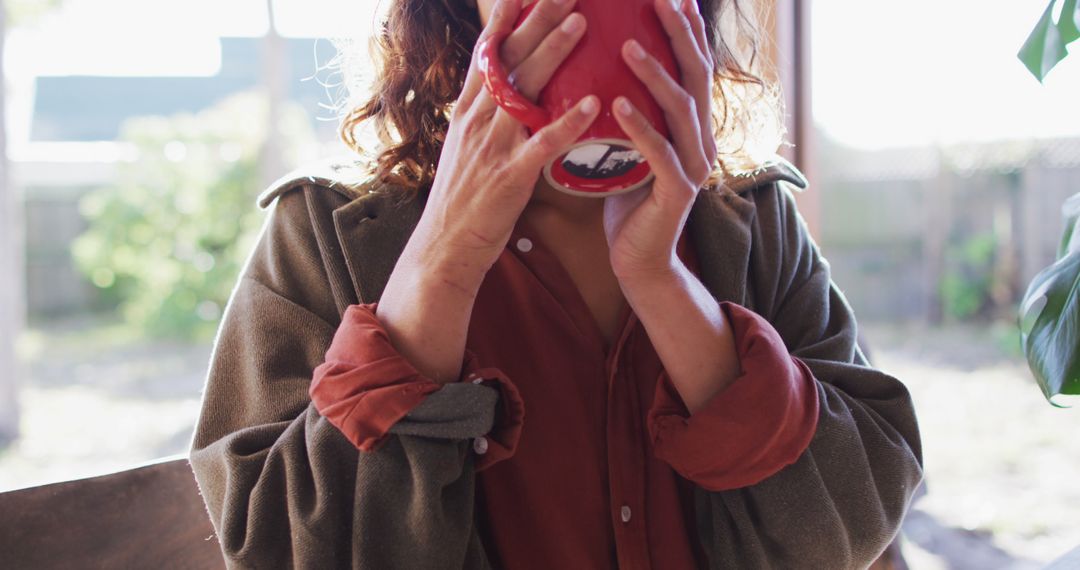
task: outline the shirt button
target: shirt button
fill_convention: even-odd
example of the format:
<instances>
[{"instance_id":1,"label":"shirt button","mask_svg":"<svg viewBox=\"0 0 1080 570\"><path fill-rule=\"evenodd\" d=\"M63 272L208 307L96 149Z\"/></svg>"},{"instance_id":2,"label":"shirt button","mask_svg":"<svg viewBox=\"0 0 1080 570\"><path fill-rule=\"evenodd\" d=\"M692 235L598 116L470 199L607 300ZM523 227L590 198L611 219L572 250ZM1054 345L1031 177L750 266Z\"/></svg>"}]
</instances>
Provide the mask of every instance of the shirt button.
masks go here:
<instances>
[{"instance_id":1,"label":"shirt button","mask_svg":"<svg viewBox=\"0 0 1080 570\"><path fill-rule=\"evenodd\" d=\"M473 444L474 451L478 454L484 454L488 449L488 442L485 437L481 436L474 439Z\"/></svg>"},{"instance_id":2,"label":"shirt button","mask_svg":"<svg viewBox=\"0 0 1080 570\"><path fill-rule=\"evenodd\" d=\"M527 238L520 238L516 243L518 250L524 253L530 252L533 246L532 241Z\"/></svg>"},{"instance_id":3,"label":"shirt button","mask_svg":"<svg viewBox=\"0 0 1080 570\"><path fill-rule=\"evenodd\" d=\"M631 516L631 510L629 506L623 505L620 510L621 518L622 522L626 523L630 520Z\"/></svg>"}]
</instances>

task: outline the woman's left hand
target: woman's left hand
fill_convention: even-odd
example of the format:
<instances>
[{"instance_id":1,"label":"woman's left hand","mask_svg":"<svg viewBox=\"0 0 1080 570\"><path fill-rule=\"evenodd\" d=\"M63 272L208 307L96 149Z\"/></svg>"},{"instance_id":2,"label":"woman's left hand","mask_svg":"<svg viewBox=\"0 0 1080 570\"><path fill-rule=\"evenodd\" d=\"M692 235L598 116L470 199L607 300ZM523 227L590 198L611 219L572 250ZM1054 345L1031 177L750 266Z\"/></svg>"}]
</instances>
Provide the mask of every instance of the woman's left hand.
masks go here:
<instances>
[{"instance_id":1,"label":"woman's left hand","mask_svg":"<svg viewBox=\"0 0 1080 570\"><path fill-rule=\"evenodd\" d=\"M646 118L624 97L617 97L613 103L613 113L620 125L652 168L655 177L651 184L634 191L605 198L604 223L613 271L623 285L629 281L670 276L680 265L675 248L699 189L708 178L717 156L711 108L713 84L713 64L707 44L703 19L698 11L697 0L655 0L655 8L661 23L670 38L681 76L681 83L671 76L656 59L644 52L636 41L630 40L622 47L623 58L638 78L643 82L662 109L675 146L653 128Z\"/></svg>"}]
</instances>

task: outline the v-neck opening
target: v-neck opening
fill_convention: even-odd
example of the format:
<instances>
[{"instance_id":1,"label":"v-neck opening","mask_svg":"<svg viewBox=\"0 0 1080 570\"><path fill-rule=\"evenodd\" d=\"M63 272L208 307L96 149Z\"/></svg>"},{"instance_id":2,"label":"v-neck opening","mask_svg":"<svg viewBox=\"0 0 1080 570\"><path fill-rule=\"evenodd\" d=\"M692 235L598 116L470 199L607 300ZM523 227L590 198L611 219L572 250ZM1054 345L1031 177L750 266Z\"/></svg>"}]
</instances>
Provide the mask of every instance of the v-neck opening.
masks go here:
<instances>
[{"instance_id":1,"label":"v-neck opening","mask_svg":"<svg viewBox=\"0 0 1080 570\"><path fill-rule=\"evenodd\" d=\"M609 346L601 327L579 288L562 262L541 238L539 233L522 215L514 227L508 246L515 249L514 253L552 296L566 315L575 325L604 356L606 362L627 335L627 329L633 326L635 320L633 312L627 300L622 296L617 320L618 324ZM548 264L558 275L548 275L537 267L537 256L546 257ZM528 240L533 245L529 251L523 253L518 246L518 242L523 238Z\"/></svg>"}]
</instances>

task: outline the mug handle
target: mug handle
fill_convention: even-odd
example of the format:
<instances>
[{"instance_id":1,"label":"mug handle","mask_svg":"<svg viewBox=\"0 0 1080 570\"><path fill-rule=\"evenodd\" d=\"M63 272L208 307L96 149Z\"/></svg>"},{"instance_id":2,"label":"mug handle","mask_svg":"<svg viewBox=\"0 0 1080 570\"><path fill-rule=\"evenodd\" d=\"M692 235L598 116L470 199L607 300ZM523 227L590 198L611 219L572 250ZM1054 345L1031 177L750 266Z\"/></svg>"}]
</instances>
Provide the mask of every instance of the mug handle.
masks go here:
<instances>
[{"instance_id":1,"label":"mug handle","mask_svg":"<svg viewBox=\"0 0 1080 570\"><path fill-rule=\"evenodd\" d=\"M509 114L534 132L538 131L550 123L551 119L549 112L531 101L519 92L510 80L499 56L501 43L510 32L499 32L490 35L478 45L478 66L483 76L485 86L495 102Z\"/></svg>"}]
</instances>

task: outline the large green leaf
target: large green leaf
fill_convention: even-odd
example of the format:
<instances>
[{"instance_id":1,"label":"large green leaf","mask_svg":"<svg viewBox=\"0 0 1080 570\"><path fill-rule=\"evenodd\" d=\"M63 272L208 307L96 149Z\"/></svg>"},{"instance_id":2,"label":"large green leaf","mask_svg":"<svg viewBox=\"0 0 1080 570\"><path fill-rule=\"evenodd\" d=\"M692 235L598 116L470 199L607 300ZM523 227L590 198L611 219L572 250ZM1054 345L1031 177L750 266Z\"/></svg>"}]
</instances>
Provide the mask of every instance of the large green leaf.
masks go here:
<instances>
[{"instance_id":1,"label":"large green leaf","mask_svg":"<svg viewBox=\"0 0 1080 570\"><path fill-rule=\"evenodd\" d=\"M1062 206L1062 210L1065 220L1065 229L1059 247L1057 257L1061 258L1071 251L1077 251L1080 247L1080 236L1076 234L1077 225L1080 220L1080 192L1069 198ZM1076 242L1073 241L1075 235L1077 235Z\"/></svg>"},{"instance_id":2,"label":"large green leaf","mask_svg":"<svg viewBox=\"0 0 1080 570\"><path fill-rule=\"evenodd\" d=\"M1068 44L1080 38L1080 29L1077 24L1077 0L1065 0L1059 20L1058 29L1063 43Z\"/></svg>"},{"instance_id":3,"label":"large green leaf","mask_svg":"<svg viewBox=\"0 0 1080 570\"><path fill-rule=\"evenodd\" d=\"M1067 56L1066 42L1062 36L1062 30L1053 22L1053 11L1057 0L1051 0L1044 13L1017 55L1033 75L1041 82L1055 65ZM1075 12L1075 0L1073 0L1073 12Z\"/></svg>"},{"instance_id":4,"label":"large green leaf","mask_svg":"<svg viewBox=\"0 0 1080 570\"><path fill-rule=\"evenodd\" d=\"M1047 399L1056 404L1052 398L1059 395L1080 395L1080 232L1075 231L1080 217L1080 193L1067 200L1064 208L1067 224L1060 257L1056 263L1040 272L1031 283L1021 304L1020 315L1021 341L1031 370Z\"/></svg>"}]
</instances>

